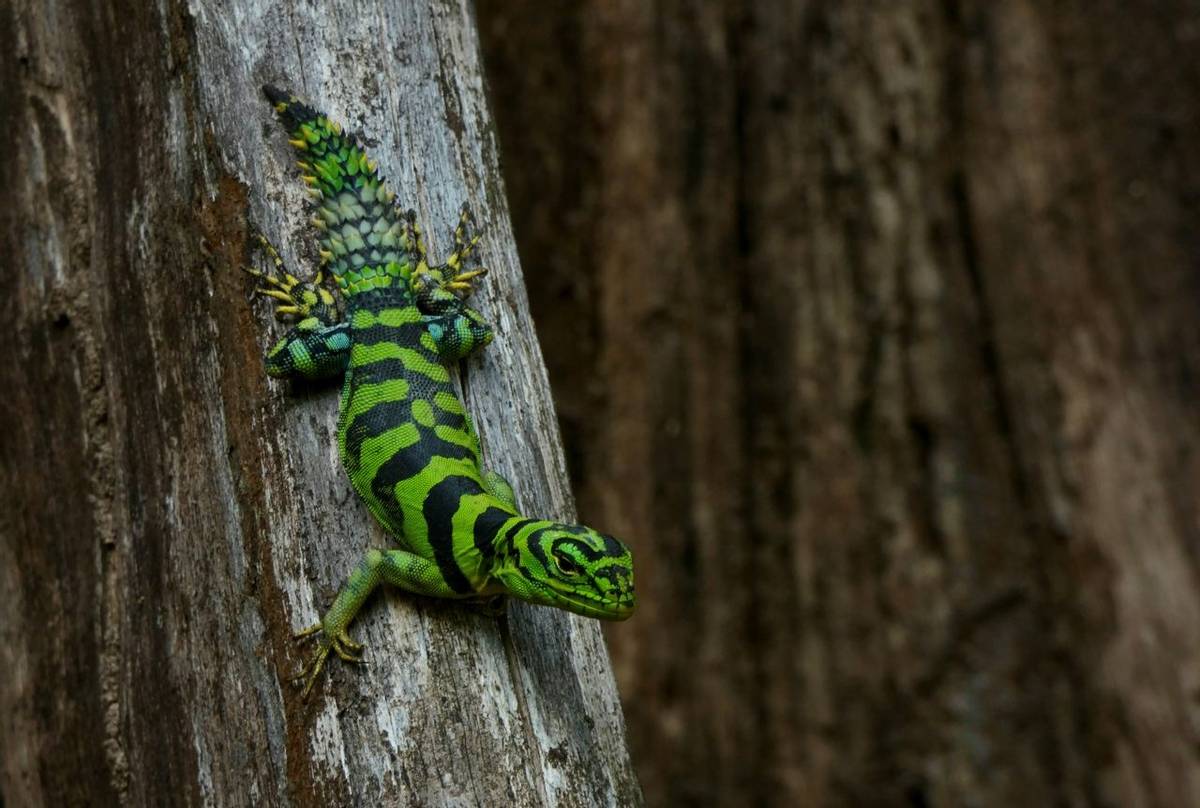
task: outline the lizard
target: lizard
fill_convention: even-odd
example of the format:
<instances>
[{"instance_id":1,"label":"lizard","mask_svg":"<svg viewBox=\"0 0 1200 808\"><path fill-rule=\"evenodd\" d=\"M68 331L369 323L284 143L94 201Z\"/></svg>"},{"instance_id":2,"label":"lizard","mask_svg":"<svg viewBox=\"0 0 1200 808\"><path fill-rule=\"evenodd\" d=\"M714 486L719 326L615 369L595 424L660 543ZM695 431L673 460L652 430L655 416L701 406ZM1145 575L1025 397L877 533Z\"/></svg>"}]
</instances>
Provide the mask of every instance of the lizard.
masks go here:
<instances>
[{"instance_id":1,"label":"lizard","mask_svg":"<svg viewBox=\"0 0 1200 808\"><path fill-rule=\"evenodd\" d=\"M262 89L287 130L312 201L321 264L310 281L288 272L277 250L261 234L257 239L275 266L265 272L247 268L260 284L255 291L275 299L277 317L295 322L265 356L266 371L271 377L309 381L342 379L337 435L340 460L357 495L399 547L367 550L319 622L296 635L297 639L316 639L316 648L300 674L307 697L331 653L346 661L361 662L364 649L347 631L369 595L383 583L423 596L484 600L507 596L599 619L624 620L633 614L635 599L631 551L622 541L592 528L522 515L508 480L484 468L478 436L446 367L490 343L494 333L482 314L464 303L487 270L465 268L480 240L467 204L453 233L455 249L441 264L431 265L414 211L401 212L395 195L357 136L284 90L268 85ZM343 305L324 284L328 276L334 281Z\"/></svg>"}]
</instances>

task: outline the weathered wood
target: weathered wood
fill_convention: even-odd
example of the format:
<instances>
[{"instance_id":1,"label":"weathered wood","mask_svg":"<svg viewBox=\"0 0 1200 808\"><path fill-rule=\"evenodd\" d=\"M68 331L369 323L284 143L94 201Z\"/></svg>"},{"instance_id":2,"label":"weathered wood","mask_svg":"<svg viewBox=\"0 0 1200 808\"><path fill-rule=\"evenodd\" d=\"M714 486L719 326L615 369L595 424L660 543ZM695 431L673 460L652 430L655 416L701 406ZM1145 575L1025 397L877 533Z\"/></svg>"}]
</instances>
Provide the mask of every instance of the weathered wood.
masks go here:
<instances>
[{"instance_id":1,"label":"weathered wood","mask_svg":"<svg viewBox=\"0 0 1200 808\"><path fill-rule=\"evenodd\" d=\"M513 603L505 620L389 592L367 607L352 632L368 645L364 669L333 662L309 703L287 681L308 653L290 635L315 621L364 550L389 542L354 495L335 455L336 389L292 391L263 377L260 352L280 331L237 267L246 260L248 219L276 240L291 267L310 273L313 251L292 156L258 87L267 81L286 86L363 134L403 201L418 210L435 254L445 250L459 203L469 199L486 232L481 255L492 271L476 301L496 326L497 341L461 375L489 463L514 481L520 504L541 515L572 516L554 415L509 226L469 6L462 2L265 3L254 0L52 5L20 0L0 8L0 179L8 197L0 237L6 262L0 311L13 337L0 373L3 475L0 556L0 791L4 804L167 804L628 805L640 802L604 642L596 622Z\"/></svg>"},{"instance_id":2,"label":"weathered wood","mask_svg":"<svg viewBox=\"0 0 1200 808\"><path fill-rule=\"evenodd\" d=\"M1012 0L725 0L479 0L479 15L506 161L543 170L512 173L510 198L585 518L624 534L639 557L640 620L612 637L616 670L631 704L630 739L650 804L1200 806L1197 710L1200 691L1200 316L1200 137L1200 9L1190 0L1143 3Z\"/></svg>"}]
</instances>

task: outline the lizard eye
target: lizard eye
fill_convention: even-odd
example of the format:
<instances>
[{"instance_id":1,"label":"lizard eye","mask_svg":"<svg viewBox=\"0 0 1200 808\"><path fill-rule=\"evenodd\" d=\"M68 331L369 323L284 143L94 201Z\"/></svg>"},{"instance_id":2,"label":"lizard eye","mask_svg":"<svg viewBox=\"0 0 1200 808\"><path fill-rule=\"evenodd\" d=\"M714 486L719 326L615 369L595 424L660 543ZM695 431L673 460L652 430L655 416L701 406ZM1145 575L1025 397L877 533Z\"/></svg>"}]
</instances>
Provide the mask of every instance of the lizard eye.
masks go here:
<instances>
[{"instance_id":1,"label":"lizard eye","mask_svg":"<svg viewBox=\"0 0 1200 808\"><path fill-rule=\"evenodd\" d=\"M554 557L556 565L561 572L566 575L576 575L582 570L577 562L568 555L561 553L556 553Z\"/></svg>"}]
</instances>

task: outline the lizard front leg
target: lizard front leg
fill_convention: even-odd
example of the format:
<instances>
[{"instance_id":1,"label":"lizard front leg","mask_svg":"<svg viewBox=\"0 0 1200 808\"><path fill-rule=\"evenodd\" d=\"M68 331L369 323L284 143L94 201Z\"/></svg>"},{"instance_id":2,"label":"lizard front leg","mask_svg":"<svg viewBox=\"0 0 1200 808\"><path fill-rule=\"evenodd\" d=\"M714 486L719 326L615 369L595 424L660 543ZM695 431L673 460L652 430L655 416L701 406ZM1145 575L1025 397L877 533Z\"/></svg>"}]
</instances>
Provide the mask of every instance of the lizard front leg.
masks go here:
<instances>
[{"instance_id":1,"label":"lizard front leg","mask_svg":"<svg viewBox=\"0 0 1200 808\"><path fill-rule=\"evenodd\" d=\"M352 640L348 634L348 628L366 600L380 583L387 583L413 593L442 598L462 598L461 594L455 591L443 578L435 562L404 550L392 550L384 551L373 549L367 552L357 569L350 576L321 622L297 634L297 640L316 636L318 645L308 664L298 677L305 681L303 696L307 698L331 651L346 661L362 663L361 656L364 646Z\"/></svg>"},{"instance_id":2,"label":"lizard front leg","mask_svg":"<svg viewBox=\"0 0 1200 808\"><path fill-rule=\"evenodd\" d=\"M506 478L497 472L489 470L483 473L483 479L489 493L516 511L518 510L515 494L512 486ZM472 434L474 434L473 425L472 426Z\"/></svg>"},{"instance_id":3,"label":"lizard front leg","mask_svg":"<svg viewBox=\"0 0 1200 808\"><path fill-rule=\"evenodd\" d=\"M313 281L303 281L286 271L279 253L261 233L256 239L274 263L274 271L266 273L246 267L245 271L258 279L263 284L256 291L275 300L277 318L296 317L299 321L266 355L267 374L275 377L314 380L326 379L344 374L349 358L350 340L348 323L339 322L334 296L322 286L323 274L320 270Z\"/></svg>"},{"instance_id":4,"label":"lizard front leg","mask_svg":"<svg viewBox=\"0 0 1200 808\"><path fill-rule=\"evenodd\" d=\"M475 281L488 273L483 267L465 271L463 264L472 254L480 239L479 234L471 235L472 218L469 206L464 204L453 234L455 249L443 264L433 267L428 265L424 242L412 211L406 217L406 243L410 245L410 259L414 268L409 281L409 286L419 309L425 316L426 329L439 356L448 361L455 361L490 343L494 336L491 327L479 312L467 306L463 301L473 290Z\"/></svg>"}]
</instances>

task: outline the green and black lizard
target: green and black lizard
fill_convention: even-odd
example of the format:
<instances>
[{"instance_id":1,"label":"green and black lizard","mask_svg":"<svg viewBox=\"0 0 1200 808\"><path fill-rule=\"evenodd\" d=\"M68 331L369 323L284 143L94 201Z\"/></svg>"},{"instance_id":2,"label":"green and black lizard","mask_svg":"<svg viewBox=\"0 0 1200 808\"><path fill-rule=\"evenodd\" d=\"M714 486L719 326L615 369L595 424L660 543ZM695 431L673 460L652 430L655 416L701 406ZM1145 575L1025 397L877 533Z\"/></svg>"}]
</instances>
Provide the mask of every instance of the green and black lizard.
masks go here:
<instances>
[{"instance_id":1,"label":"green and black lizard","mask_svg":"<svg viewBox=\"0 0 1200 808\"><path fill-rule=\"evenodd\" d=\"M264 90L289 132L316 207L312 222L319 232L321 267L312 282L302 281L284 270L277 252L261 239L277 267L272 273L254 273L264 285L259 291L280 301L277 313L299 320L266 357L267 372L272 376L308 380L343 378L338 433L340 456L354 488L374 516L404 549L369 550L320 623L298 636L318 638L318 648L303 673L307 695L331 651L347 661L358 661L363 649L346 631L368 596L382 581L427 596L464 599L506 595L592 617L616 620L629 618L634 608L632 557L624 543L587 527L525 517L518 512L511 487L500 475L483 471L478 440L470 418L456 394L446 365L491 342L492 332L482 315L462 302L484 270L464 267L479 239L468 234L471 219L466 205L454 233L455 249L442 265L430 267L413 212L399 213L392 193L356 137L287 93L267 85ZM345 317L339 317L335 297L320 284L328 270L345 300Z\"/></svg>"}]
</instances>

